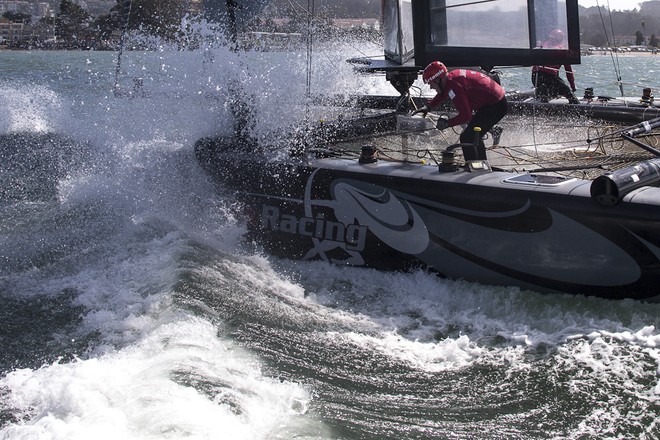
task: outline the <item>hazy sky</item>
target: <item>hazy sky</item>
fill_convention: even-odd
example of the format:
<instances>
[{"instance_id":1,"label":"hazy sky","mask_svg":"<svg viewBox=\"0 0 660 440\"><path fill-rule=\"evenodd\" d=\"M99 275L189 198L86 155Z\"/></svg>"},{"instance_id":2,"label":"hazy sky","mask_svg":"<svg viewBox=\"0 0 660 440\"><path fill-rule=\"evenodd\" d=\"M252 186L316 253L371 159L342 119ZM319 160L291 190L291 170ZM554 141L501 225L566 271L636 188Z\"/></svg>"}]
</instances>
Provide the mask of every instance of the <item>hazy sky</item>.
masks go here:
<instances>
[{"instance_id":1,"label":"hazy sky","mask_svg":"<svg viewBox=\"0 0 660 440\"><path fill-rule=\"evenodd\" d=\"M598 6L607 8L609 5L609 9L614 10L630 10L634 9L639 8L639 2L632 0L578 0L578 4L585 7Z\"/></svg>"}]
</instances>

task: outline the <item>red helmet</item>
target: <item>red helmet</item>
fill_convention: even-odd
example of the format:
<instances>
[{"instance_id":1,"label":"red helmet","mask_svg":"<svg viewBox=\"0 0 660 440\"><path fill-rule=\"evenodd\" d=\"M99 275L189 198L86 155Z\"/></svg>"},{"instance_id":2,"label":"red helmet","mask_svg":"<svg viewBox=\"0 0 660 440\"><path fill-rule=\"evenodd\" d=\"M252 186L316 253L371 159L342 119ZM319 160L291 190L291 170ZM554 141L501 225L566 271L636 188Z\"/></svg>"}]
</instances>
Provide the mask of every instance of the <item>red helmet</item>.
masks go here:
<instances>
[{"instance_id":1,"label":"red helmet","mask_svg":"<svg viewBox=\"0 0 660 440\"><path fill-rule=\"evenodd\" d=\"M422 75L424 84L427 84L433 81L442 79L446 75L448 71L445 65L438 61L434 61L427 66L424 70Z\"/></svg>"},{"instance_id":2,"label":"red helmet","mask_svg":"<svg viewBox=\"0 0 660 440\"><path fill-rule=\"evenodd\" d=\"M555 29L551 31L549 35L550 39L551 39L555 41L563 41L564 37L564 32L561 30L559 29Z\"/></svg>"}]
</instances>

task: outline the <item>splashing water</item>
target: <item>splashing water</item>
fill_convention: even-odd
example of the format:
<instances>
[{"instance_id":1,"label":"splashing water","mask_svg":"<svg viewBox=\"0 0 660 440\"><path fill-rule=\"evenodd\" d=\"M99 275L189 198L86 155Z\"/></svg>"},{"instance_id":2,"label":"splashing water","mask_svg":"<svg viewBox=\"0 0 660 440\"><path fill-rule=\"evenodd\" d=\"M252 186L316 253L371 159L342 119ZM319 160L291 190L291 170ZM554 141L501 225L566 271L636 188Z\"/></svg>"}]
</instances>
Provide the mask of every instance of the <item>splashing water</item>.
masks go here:
<instances>
[{"instance_id":1,"label":"splashing water","mask_svg":"<svg viewBox=\"0 0 660 440\"><path fill-rule=\"evenodd\" d=\"M232 129L230 83L238 80L255 115L257 135L268 138L275 129L296 127L306 117L305 58L302 53L233 53L219 46L190 51L125 52L119 98L113 92L115 55L101 52L0 52L0 65L13 67L14 82L0 68L0 101L8 111L0 115L3 155L13 158L0 164L4 195L0 200L0 271L1 319L0 438L240 438L654 438L658 436L660 345L658 305L538 293L441 279L425 272L393 273L278 260L262 255L241 238L244 231L232 193L211 183L194 159L193 144L199 137L227 133ZM319 53L313 68L315 93L393 93L381 78L356 77L344 59L354 55L338 44ZM26 134L53 133L66 139L64 144Z\"/></svg>"}]
</instances>

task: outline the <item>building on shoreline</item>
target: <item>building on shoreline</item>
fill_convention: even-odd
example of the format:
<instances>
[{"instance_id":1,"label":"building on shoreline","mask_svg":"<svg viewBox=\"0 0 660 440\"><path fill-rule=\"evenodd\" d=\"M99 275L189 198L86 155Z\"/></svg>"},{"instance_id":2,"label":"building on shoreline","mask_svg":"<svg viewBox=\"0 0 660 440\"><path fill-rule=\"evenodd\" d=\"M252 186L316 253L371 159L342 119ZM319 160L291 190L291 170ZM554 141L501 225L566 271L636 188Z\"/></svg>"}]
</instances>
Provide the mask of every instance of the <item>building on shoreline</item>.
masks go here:
<instances>
[{"instance_id":1,"label":"building on shoreline","mask_svg":"<svg viewBox=\"0 0 660 440\"><path fill-rule=\"evenodd\" d=\"M0 16L7 12L18 13L31 16L34 21L44 17L53 17L55 14L48 2L28 1L4 0L0 0Z\"/></svg>"}]
</instances>

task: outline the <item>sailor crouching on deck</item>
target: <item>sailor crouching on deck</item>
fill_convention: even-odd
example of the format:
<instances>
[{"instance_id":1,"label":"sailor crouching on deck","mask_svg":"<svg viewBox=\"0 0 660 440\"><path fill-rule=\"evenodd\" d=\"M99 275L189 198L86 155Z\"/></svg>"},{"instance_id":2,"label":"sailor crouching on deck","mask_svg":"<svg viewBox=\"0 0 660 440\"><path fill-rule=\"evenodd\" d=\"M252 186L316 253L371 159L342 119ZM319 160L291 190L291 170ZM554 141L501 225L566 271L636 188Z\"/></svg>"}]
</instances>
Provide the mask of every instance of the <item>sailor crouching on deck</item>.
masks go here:
<instances>
[{"instance_id":1,"label":"sailor crouching on deck","mask_svg":"<svg viewBox=\"0 0 660 440\"><path fill-rule=\"evenodd\" d=\"M547 102L557 96L563 96L568 99L570 104L579 104L579 101L575 95L576 88L574 75L571 64L565 64L564 69L570 86L558 75L562 65L552 65L548 66L536 65L532 67L532 82L535 88L535 96L542 102ZM550 32L548 40L538 44L538 48L555 49L562 49L565 47L564 42L564 33L559 29L555 29Z\"/></svg>"},{"instance_id":2,"label":"sailor crouching on deck","mask_svg":"<svg viewBox=\"0 0 660 440\"><path fill-rule=\"evenodd\" d=\"M494 145L499 142L500 127L492 128L507 114L508 106L504 89L496 82L484 73L465 69L457 69L449 72L445 65L437 60L427 66L423 72L423 81L436 91L436 96L412 114L422 113L425 117L430 110L439 106L443 101L450 99L459 114L449 119L440 118L436 127L440 130L466 123L469 123L460 136L460 142L472 144L476 135L473 127L480 127L483 134L492 130ZM479 138L479 149L485 155L485 146L483 140ZM487 159L484 156L478 159Z\"/></svg>"}]
</instances>

